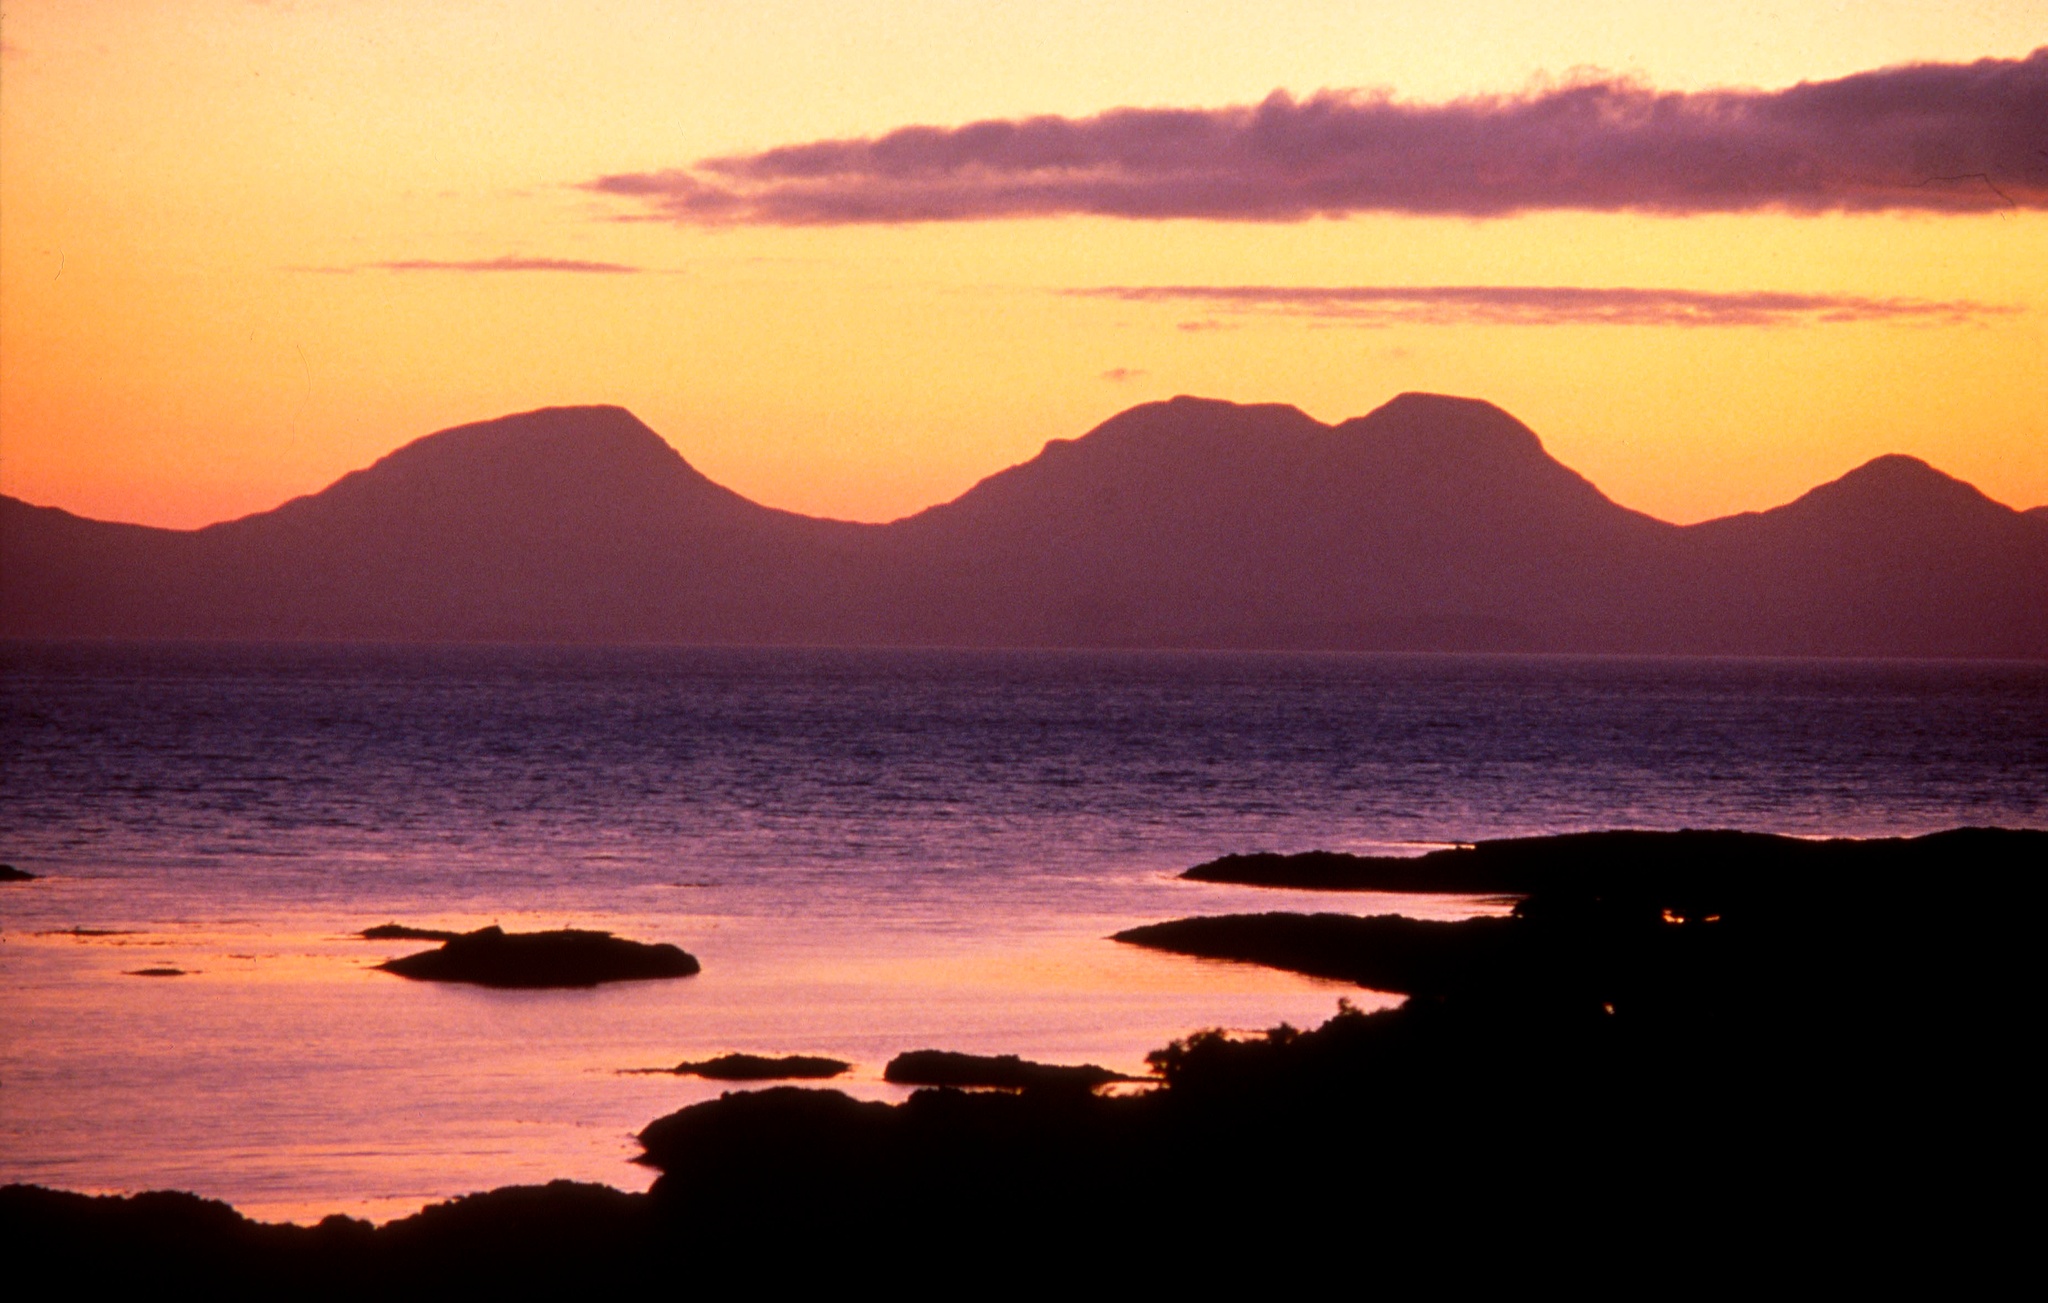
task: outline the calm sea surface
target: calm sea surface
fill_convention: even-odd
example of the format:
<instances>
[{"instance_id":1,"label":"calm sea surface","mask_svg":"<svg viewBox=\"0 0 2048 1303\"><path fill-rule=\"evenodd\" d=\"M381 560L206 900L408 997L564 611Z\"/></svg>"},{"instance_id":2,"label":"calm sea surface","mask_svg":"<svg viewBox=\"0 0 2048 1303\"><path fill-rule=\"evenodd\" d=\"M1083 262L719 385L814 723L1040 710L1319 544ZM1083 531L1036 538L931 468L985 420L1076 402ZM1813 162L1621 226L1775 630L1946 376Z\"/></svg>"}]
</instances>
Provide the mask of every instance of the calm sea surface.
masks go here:
<instances>
[{"instance_id":1,"label":"calm sea surface","mask_svg":"<svg viewBox=\"0 0 2048 1303\"><path fill-rule=\"evenodd\" d=\"M561 1176L644 1187L630 1135L650 1119L719 1090L695 1079L621 1073L728 1050L829 1053L858 1063L849 1090L881 1099L887 1057L927 1045L1139 1069L1145 1052L1195 1028L1320 1021L1348 989L1251 968L1150 955L1102 939L1119 927L1191 913L1287 907L1466 916L1492 903L1262 893L1173 881L1184 867L1229 851L1325 848L1404 853L1447 842L1587 828L1713 826L1861 837L1973 824L2048 826L2048 666L1359 656L472 649L97 648L0 646L0 859L47 878L0 888L0 1177L91 1190L192 1188L273 1219L344 1211L384 1218L463 1191ZM680 944L704 960L698 978L571 992L501 992L406 982L371 966L418 943L368 943L348 934L388 919L428 926L591 927Z\"/></svg>"}]
</instances>

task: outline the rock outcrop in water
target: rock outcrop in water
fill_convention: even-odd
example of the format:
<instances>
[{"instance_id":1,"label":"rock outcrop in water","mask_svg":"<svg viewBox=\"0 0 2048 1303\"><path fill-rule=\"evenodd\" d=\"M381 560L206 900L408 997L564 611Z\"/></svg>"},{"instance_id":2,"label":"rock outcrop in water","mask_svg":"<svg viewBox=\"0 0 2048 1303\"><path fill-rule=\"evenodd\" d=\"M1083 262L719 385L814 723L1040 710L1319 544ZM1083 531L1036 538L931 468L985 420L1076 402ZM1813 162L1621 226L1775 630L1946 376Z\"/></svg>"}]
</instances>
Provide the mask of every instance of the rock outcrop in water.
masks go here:
<instances>
[{"instance_id":1,"label":"rock outcrop in water","mask_svg":"<svg viewBox=\"0 0 2048 1303\"><path fill-rule=\"evenodd\" d=\"M365 940L422 940L446 942L463 935L458 931L421 928L393 923L389 923L364 929L356 935Z\"/></svg>"},{"instance_id":2,"label":"rock outcrop in water","mask_svg":"<svg viewBox=\"0 0 2048 1303\"><path fill-rule=\"evenodd\" d=\"M677 1075L692 1075L715 1080L746 1081L809 1079L826 1079L842 1075L852 1067L851 1063L827 1057L802 1055L766 1056L743 1053L730 1053L705 1060L680 1062L669 1071Z\"/></svg>"},{"instance_id":3,"label":"rock outcrop in water","mask_svg":"<svg viewBox=\"0 0 2048 1303\"><path fill-rule=\"evenodd\" d=\"M1442 994L1450 990L1496 981L1519 948L1521 933L1512 920L1486 918L1457 922L1419 920L1400 916L1361 917L1331 914L1268 913L1191 918L1137 927L1114 934L1113 940L1183 955L1249 962L1397 994Z\"/></svg>"},{"instance_id":4,"label":"rock outcrop in water","mask_svg":"<svg viewBox=\"0 0 2048 1303\"><path fill-rule=\"evenodd\" d=\"M503 988L587 987L609 982L685 977L700 972L697 959L672 944L647 944L619 938L607 932L569 929L530 933L507 933L495 925L448 937L439 949L403 956L376 967L412 979L466 983Z\"/></svg>"},{"instance_id":5,"label":"rock outcrop in water","mask_svg":"<svg viewBox=\"0 0 2048 1303\"><path fill-rule=\"evenodd\" d=\"M21 870L12 865L0 864L0 882L23 882L36 880L40 875Z\"/></svg>"},{"instance_id":6,"label":"rock outcrop in water","mask_svg":"<svg viewBox=\"0 0 2048 1303\"><path fill-rule=\"evenodd\" d=\"M2005 861L2048 834L2022 830L1962 828L1915 838L1819 840L1728 830L1606 831L1495 840L1433 851L1417 857L1378 857L1319 851L1289 855L1236 853L1197 865L1180 875L1190 881L1309 890L1526 896L1541 893L1548 901L1593 899L1659 917L1668 908L1683 918L1701 917L1778 893L1851 892L1857 880L1875 874L1911 874L1948 862Z\"/></svg>"},{"instance_id":7,"label":"rock outcrop in water","mask_svg":"<svg viewBox=\"0 0 2048 1303\"><path fill-rule=\"evenodd\" d=\"M1095 1065L1052 1065L1025 1060L1016 1055L989 1056L927 1049L900 1053L885 1066L884 1079L895 1084L965 1088L988 1088L1018 1090L1091 1090L1103 1085L1134 1079Z\"/></svg>"}]
</instances>

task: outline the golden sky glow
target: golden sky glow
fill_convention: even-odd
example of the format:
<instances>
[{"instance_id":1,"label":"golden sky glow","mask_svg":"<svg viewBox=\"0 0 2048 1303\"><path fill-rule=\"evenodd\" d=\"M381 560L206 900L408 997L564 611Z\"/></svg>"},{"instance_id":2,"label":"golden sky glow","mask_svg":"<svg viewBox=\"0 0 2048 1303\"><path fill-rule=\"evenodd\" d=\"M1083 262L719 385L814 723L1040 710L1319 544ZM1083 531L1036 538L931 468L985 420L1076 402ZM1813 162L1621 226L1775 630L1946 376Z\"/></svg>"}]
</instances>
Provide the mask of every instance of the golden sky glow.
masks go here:
<instances>
[{"instance_id":1,"label":"golden sky glow","mask_svg":"<svg viewBox=\"0 0 2048 1303\"><path fill-rule=\"evenodd\" d=\"M1486 219L1375 215L1276 223L1076 217L842 226L679 226L584 188L595 178L900 127L1142 106L1217 108L1324 88L1385 87L1407 102L1520 92L1597 67L1666 90L1784 86L1909 62L2021 58L2048 41L2039 0L1973 4L1582 4L1288 4L259 4L5 3L0 26L0 491L94 516L185 526L270 507L435 428L540 405L607 401L629 406L710 476L760 501L811 513L884 520L939 500L1135 402L1180 393L1296 404L1325 421L1361 414L1406 388L1488 397L1531 423L1554 453L1624 503L1679 521L1776 504L1881 452L1912 452L2019 507L2048 502L2048 212L1640 215L1557 210ZM1966 316L1682 326L1402 320L1382 324L1191 302L1072 296L1070 289L1143 285L1644 287L1978 303L2006 310ZM506 258L616 264L636 272L477 269Z\"/></svg>"}]
</instances>

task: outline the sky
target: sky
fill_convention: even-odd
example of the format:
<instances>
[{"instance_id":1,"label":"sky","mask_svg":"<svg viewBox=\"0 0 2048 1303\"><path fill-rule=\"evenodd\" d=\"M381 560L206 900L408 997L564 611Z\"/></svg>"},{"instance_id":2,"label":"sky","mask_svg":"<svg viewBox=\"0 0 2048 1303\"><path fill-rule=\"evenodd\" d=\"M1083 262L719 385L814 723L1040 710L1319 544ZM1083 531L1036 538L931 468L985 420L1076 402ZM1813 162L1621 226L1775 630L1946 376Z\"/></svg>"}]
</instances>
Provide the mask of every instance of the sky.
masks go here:
<instances>
[{"instance_id":1,"label":"sky","mask_svg":"<svg viewBox=\"0 0 2048 1303\"><path fill-rule=\"evenodd\" d=\"M760 502L812 514L885 521L933 504L1135 403L1181 394L1290 403L1334 423L1412 389L1487 398L1529 423L1553 453L1624 504L1678 522L1773 506L1884 452L1910 452L2018 507L2048 504L2048 13L2039 0L1693 3L1116 3L519 3L0 2L0 492L100 518L186 528L277 506L432 430L544 405L611 402L630 408L704 473Z\"/></svg>"}]
</instances>

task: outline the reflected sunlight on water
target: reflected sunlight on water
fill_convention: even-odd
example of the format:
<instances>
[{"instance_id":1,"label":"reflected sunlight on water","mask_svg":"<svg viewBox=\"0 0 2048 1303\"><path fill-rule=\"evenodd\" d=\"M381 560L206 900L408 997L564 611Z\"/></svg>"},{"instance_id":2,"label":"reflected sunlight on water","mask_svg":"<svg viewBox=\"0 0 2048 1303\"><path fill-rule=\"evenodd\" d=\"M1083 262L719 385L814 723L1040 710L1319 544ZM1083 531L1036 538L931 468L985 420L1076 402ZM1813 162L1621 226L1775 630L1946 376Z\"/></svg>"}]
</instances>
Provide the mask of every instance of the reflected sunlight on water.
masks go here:
<instances>
[{"instance_id":1,"label":"reflected sunlight on water","mask_svg":"<svg viewBox=\"0 0 2048 1303\"><path fill-rule=\"evenodd\" d=\"M0 649L0 858L50 877L0 889L0 1178L95 1190L179 1187L225 1198L261 1217L392 1216L470 1189L564 1177L644 1187L631 1135L654 1117L727 1088L701 1079L621 1072L733 1051L828 1054L857 1064L843 1089L898 1099L879 1073L894 1053L926 1046L1142 1070L1145 1052L1200 1027L1317 1023L1354 989L1246 966L1165 956L1105 941L1120 928L1188 914L1279 909L1466 914L1504 910L1504 901L1278 893L1175 881L1179 869L1228 851L1328 848L1411 854L1457 840L1608 826L1737 826L1814 835L1916 832L1968 822L2040 826L2048 796L2048 671L2041 667L1305 656L17 647ZM387 920L447 929L592 927L683 946L705 963L699 977L565 992L509 992L408 982L373 967L423 943L362 941L351 934Z\"/></svg>"}]
</instances>

